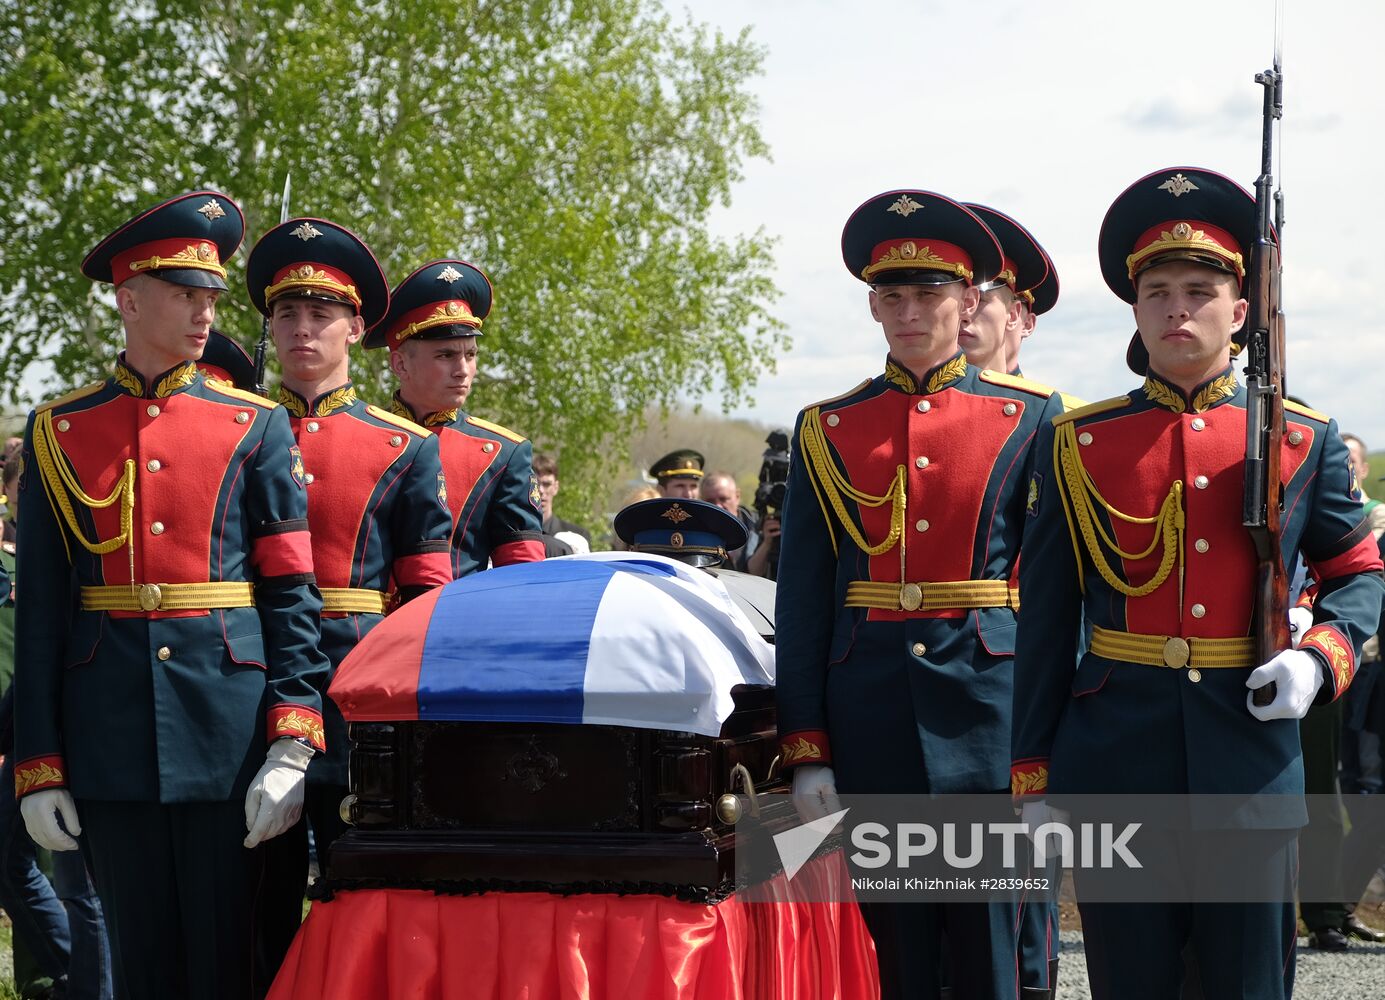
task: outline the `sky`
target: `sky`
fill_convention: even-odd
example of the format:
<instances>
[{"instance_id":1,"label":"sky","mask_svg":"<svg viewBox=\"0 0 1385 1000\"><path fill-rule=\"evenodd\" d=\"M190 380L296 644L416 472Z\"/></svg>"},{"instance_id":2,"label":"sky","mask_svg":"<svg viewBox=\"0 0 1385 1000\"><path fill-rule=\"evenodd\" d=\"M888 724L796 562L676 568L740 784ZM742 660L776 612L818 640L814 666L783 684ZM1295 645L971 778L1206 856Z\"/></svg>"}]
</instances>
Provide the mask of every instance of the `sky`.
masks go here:
<instances>
[{"instance_id":1,"label":"sky","mask_svg":"<svg viewBox=\"0 0 1385 1000\"><path fill-rule=\"evenodd\" d=\"M763 230L776 238L777 313L795 342L736 415L788 426L801 406L845 392L883 367L884 339L868 312L865 286L846 272L840 257L840 228L856 206L877 193L904 186L994 206L1025 224L1055 260L1062 290L1056 309L1042 317L1019 358L1026 376L1091 401L1117 395L1137 384L1122 360L1133 325L1130 308L1105 287L1096 260L1097 233L1108 206L1131 182L1164 166L1191 165L1217 170L1251 188L1259 169L1262 90L1253 75L1271 64L1274 44L1274 0L1139 5L1088 1L869 4L807 0L665 0L670 9L733 34L745 28L766 51L763 75L751 81L772 159L752 161L712 228L725 235ZM1385 449L1385 388L1376 359L1385 360L1385 323L1362 282L1379 251L1367 237L1380 230L1385 180L1385 86L1375 73L1385 32L1385 3L1287 0L1283 48L1285 118L1279 164L1287 203L1283 237L1288 389L1379 449Z\"/></svg>"}]
</instances>

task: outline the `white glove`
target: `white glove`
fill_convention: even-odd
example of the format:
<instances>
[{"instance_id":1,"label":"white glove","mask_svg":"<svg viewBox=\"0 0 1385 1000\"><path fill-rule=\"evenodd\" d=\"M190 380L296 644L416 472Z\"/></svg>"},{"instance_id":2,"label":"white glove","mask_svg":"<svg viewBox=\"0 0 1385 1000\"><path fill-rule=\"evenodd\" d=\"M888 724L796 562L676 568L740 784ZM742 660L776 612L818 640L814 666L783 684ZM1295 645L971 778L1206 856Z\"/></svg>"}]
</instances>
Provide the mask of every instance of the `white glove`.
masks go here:
<instances>
[{"instance_id":1,"label":"white glove","mask_svg":"<svg viewBox=\"0 0 1385 1000\"><path fill-rule=\"evenodd\" d=\"M1319 661L1307 651L1292 649L1279 652L1273 659L1251 672L1246 681L1247 688L1256 689L1274 681L1276 687L1275 697L1268 705L1261 707L1253 704L1253 694L1247 694L1247 707L1252 715L1262 721L1281 719L1303 719L1324 681Z\"/></svg>"},{"instance_id":2,"label":"white glove","mask_svg":"<svg viewBox=\"0 0 1385 1000\"><path fill-rule=\"evenodd\" d=\"M290 829L300 819L304 799L306 770L314 754L312 749L292 739L279 739L272 744L264 764L249 787L245 802L245 814L248 833L242 844L250 849Z\"/></svg>"},{"instance_id":3,"label":"white glove","mask_svg":"<svg viewBox=\"0 0 1385 1000\"><path fill-rule=\"evenodd\" d=\"M1044 835L1044 843L1041 849L1036 833L1041 826L1050 823L1068 825L1070 821L1070 813L1051 806L1042 798L1024 800L1021 805L1021 821L1028 827L1028 833L1036 848L1042 850L1046 860L1058 857L1062 845L1057 833L1051 830Z\"/></svg>"},{"instance_id":4,"label":"white glove","mask_svg":"<svg viewBox=\"0 0 1385 1000\"><path fill-rule=\"evenodd\" d=\"M66 788L53 788L32 793L21 800L20 809L28 834L35 844L51 851L70 851L79 849L74 837L82 833L72 796ZM62 826L57 822L60 814L62 819Z\"/></svg>"},{"instance_id":5,"label":"white glove","mask_svg":"<svg viewBox=\"0 0 1385 1000\"><path fill-rule=\"evenodd\" d=\"M1314 622L1313 609L1295 606L1289 609L1289 627L1293 648L1298 649L1304 635Z\"/></svg>"},{"instance_id":6,"label":"white glove","mask_svg":"<svg viewBox=\"0 0 1385 1000\"><path fill-rule=\"evenodd\" d=\"M796 768L793 774L792 795L795 808L802 821L808 822L842 810L837 795L834 773L830 767L818 765L804 765Z\"/></svg>"}]
</instances>

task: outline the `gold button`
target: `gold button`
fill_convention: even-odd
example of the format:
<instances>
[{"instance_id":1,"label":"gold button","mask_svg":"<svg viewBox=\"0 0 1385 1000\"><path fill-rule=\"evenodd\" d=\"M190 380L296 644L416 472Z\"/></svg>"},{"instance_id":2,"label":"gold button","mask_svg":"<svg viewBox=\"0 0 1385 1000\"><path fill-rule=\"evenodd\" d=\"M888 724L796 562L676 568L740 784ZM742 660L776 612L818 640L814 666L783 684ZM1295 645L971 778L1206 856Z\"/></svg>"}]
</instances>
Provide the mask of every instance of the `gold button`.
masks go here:
<instances>
[{"instance_id":1,"label":"gold button","mask_svg":"<svg viewBox=\"0 0 1385 1000\"><path fill-rule=\"evenodd\" d=\"M840 423L840 417L834 413L827 416L826 421L828 426L835 427Z\"/></svg>"},{"instance_id":2,"label":"gold button","mask_svg":"<svg viewBox=\"0 0 1385 1000\"><path fill-rule=\"evenodd\" d=\"M58 431L64 432L70 429L70 422L65 419L60 419L57 424Z\"/></svg>"},{"instance_id":3,"label":"gold button","mask_svg":"<svg viewBox=\"0 0 1385 1000\"><path fill-rule=\"evenodd\" d=\"M1193 617L1198 618L1204 617L1206 613L1206 609L1204 605L1199 603L1192 605L1190 610Z\"/></svg>"},{"instance_id":4,"label":"gold button","mask_svg":"<svg viewBox=\"0 0 1385 1000\"><path fill-rule=\"evenodd\" d=\"M163 533L164 529L164 524L160 521L155 521L151 524L150 529L151 533L155 535L159 535Z\"/></svg>"},{"instance_id":5,"label":"gold button","mask_svg":"<svg viewBox=\"0 0 1385 1000\"><path fill-rule=\"evenodd\" d=\"M1190 424L1192 430L1197 431L1203 430L1205 426L1205 421L1199 417L1193 419Z\"/></svg>"},{"instance_id":6,"label":"gold button","mask_svg":"<svg viewBox=\"0 0 1385 1000\"><path fill-rule=\"evenodd\" d=\"M927 413L931 408L930 402L926 400L920 400L916 406L919 413Z\"/></svg>"},{"instance_id":7,"label":"gold button","mask_svg":"<svg viewBox=\"0 0 1385 1000\"><path fill-rule=\"evenodd\" d=\"M900 603L902 608L907 611L917 610L922 605L923 595L921 587L914 583L907 583L900 588Z\"/></svg>"},{"instance_id":8,"label":"gold button","mask_svg":"<svg viewBox=\"0 0 1385 1000\"><path fill-rule=\"evenodd\" d=\"M1202 538L1200 538L1195 541L1195 548L1198 553L1206 553L1210 547L1208 541Z\"/></svg>"},{"instance_id":9,"label":"gold button","mask_svg":"<svg viewBox=\"0 0 1385 1000\"><path fill-rule=\"evenodd\" d=\"M156 405L151 405L147 407L146 411L149 417L157 417L160 412L160 408Z\"/></svg>"},{"instance_id":10,"label":"gold button","mask_svg":"<svg viewBox=\"0 0 1385 1000\"><path fill-rule=\"evenodd\" d=\"M319 429L319 424L315 421L311 421L307 423L306 428L309 433L316 433Z\"/></svg>"},{"instance_id":11,"label":"gold button","mask_svg":"<svg viewBox=\"0 0 1385 1000\"><path fill-rule=\"evenodd\" d=\"M314 481L314 475L310 473L305 473L304 478L305 484L312 484Z\"/></svg>"},{"instance_id":12,"label":"gold button","mask_svg":"<svg viewBox=\"0 0 1385 1000\"><path fill-rule=\"evenodd\" d=\"M1093 436L1087 432L1083 432L1078 436L1079 443L1084 446L1090 445L1093 440Z\"/></svg>"},{"instance_id":13,"label":"gold button","mask_svg":"<svg viewBox=\"0 0 1385 1000\"><path fill-rule=\"evenodd\" d=\"M402 437L398 435L394 435L389 439L389 443L391 447L398 447L402 442Z\"/></svg>"},{"instance_id":14,"label":"gold button","mask_svg":"<svg viewBox=\"0 0 1385 1000\"><path fill-rule=\"evenodd\" d=\"M171 656L171 649L166 646L161 646L157 652L157 656L160 661L167 661Z\"/></svg>"},{"instance_id":15,"label":"gold button","mask_svg":"<svg viewBox=\"0 0 1385 1000\"><path fill-rule=\"evenodd\" d=\"M249 415L246 411L241 411L236 414L235 421L240 424L246 424L249 420Z\"/></svg>"},{"instance_id":16,"label":"gold button","mask_svg":"<svg viewBox=\"0 0 1385 1000\"><path fill-rule=\"evenodd\" d=\"M483 446L483 450L485 453L489 453L493 451L495 446L493 442L486 442Z\"/></svg>"},{"instance_id":17,"label":"gold button","mask_svg":"<svg viewBox=\"0 0 1385 1000\"><path fill-rule=\"evenodd\" d=\"M1209 486L1209 481L1207 477L1203 475L1200 475L1195 478L1194 483L1195 487L1199 489L1205 489Z\"/></svg>"},{"instance_id":18,"label":"gold button","mask_svg":"<svg viewBox=\"0 0 1385 1000\"><path fill-rule=\"evenodd\" d=\"M1007 416L1013 416L1017 411L1017 406L1013 403L1007 403L1003 408L1003 413Z\"/></svg>"},{"instance_id":19,"label":"gold button","mask_svg":"<svg viewBox=\"0 0 1385 1000\"><path fill-rule=\"evenodd\" d=\"M921 642L915 642L912 646L912 653L916 656L923 656L927 650L925 645Z\"/></svg>"},{"instance_id":20,"label":"gold button","mask_svg":"<svg viewBox=\"0 0 1385 1000\"><path fill-rule=\"evenodd\" d=\"M1301 443L1303 439L1303 436L1301 432L1295 430L1289 433L1288 437L1290 444L1295 446Z\"/></svg>"},{"instance_id":21,"label":"gold button","mask_svg":"<svg viewBox=\"0 0 1385 1000\"><path fill-rule=\"evenodd\" d=\"M915 459L915 466L920 469L927 467L929 463L929 459L925 456L921 456Z\"/></svg>"},{"instance_id":22,"label":"gold button","mask_svg":"<svg viewBox=\"0 0 1385 1000\"><path fill-rule=\"evenodd\" d=\"M920 532L924 532L928 530L930 526L929 522L925 519L921 519L916 522L916 530Z\"/></svg>"},{"instance_id":23,"label":"gold button","mask_svg":"<svg viewBox=\"0 0 1385 1000\"><path fill-rule=\"evenodd\" d=\"M1163 657L1165 665L1175 669L1179 669L1187 665L1190 654L1190 647L1187 641L1179 637L1171 637L1166 640L1163 650Z\"/></svg>"},{"instance_id":24,"label":"gold button","mask_svg":"<svg viewBox=\"0 0 1385 1000\"><path fill-rule=\"evenodd\" d=\"M1193 683L1198 683L1201 679L1201 672L1196 668L1191 668L1187 674L1188 680Z\"/></svg>"},{"instance_id":25,"label":"gold button","mask_svg":"<svg viewBox=\"0 0 1385 1000\"><path fill-rule=\"evenodd\" d=\"M151 473L158 472L162 467L159 460L150 460L146 466L147 470Z\"/></svg>"}]
</instances>

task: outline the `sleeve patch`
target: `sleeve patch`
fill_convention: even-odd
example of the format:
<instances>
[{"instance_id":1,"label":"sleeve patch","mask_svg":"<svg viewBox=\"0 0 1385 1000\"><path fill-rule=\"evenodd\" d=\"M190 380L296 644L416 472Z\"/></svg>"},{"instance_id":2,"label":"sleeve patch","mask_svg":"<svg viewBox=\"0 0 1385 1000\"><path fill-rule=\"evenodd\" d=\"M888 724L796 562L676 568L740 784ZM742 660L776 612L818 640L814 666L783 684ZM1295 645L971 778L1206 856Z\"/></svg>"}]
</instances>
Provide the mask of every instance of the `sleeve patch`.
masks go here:
<instances>
[{"instance_id":1,"label":"sleeve patch","mask_svg":"<svg viewBox=\"0 0 1385 1000\"><path fill-rule=\"evenodd\" d=\"M1038 516L1040 509L1040 501L1043 485L1043 474L1037 471L1031 478L1026 505L1026 514L1030 517Z\"/></svg>"},{"instance_id":2,"label":"sleeve patch","mask_svg":"<svg viewBox=\"0 0 1385 1000\"><path fill-rule=\"evenodd\" d=\"M437 495L440 505L447 510L447 497L448 499L446 480L444 472L440 470L437 474Z\"/></svg>"},{"instance_id":3,"label":"sleeve patch","mask_svg":"<svg viewBox=\"0 0 1385 1000\"><path fill-rule=\"evenodd\" d=\"M537 477L531 469L529 476L529 499L535 511L541 511L541 497Z\"/></svg>"},{"instance_id":4,"label":"sleeve patch","mask_svg":"<svg viewBox=\"0 0 1385 1000\"><path fill-rule=\"evenodd\" d=\"M292 478L301 490L306 488L306 474L303 460L300 448L296 444L290 447L291 469Z\"/></svg>"}]
</instances>

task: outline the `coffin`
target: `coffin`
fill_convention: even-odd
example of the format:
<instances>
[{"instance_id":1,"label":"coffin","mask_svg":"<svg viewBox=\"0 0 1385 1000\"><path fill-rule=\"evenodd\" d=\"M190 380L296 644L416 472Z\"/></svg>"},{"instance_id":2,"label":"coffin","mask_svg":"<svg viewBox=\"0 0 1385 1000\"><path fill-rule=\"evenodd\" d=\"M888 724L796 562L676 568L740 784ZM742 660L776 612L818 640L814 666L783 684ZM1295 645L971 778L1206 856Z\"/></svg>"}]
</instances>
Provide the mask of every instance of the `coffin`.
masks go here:
<instances>
[{"instance_id":1,"label":"coffin","mask_svg":"<svg viewBox=\"0 0 1385 1000\"><path fill-rule=\"evenodd\" d=\"M350 720L373 713L349 684L349 659L332 687L351 723L350 794L342 808L352 828L334 844L323 873L328 889L386 886L459 892L512 891L659 893L697 900L716 900L731 892L734 826L754 795L786 786L778 771L773 687L742 682L729 686L731 710L713 734L636 725L575 724L515 719L432 720L425 709L414 718ZM731 596L738 628L756 641L772 640L773 583L727 571L716 576L714 589ZM485 598L452 602L503 628L505 615L486 613ZM653 690L646 707L651 718L670 718ZM371 653L370 645L392 622L388 618L352 656ZM523 714L524 697L507 695L508 712ZM598 648L619 658L629 652L607 642ZM536 580L547 580L540 562L527 570ZM548 591L544 605L563 601L563 593ZM377 652L397 651L397 644L374 642ZM503 569L480 574L493 586ZM457 683L465 684L465 665L457 668ZM486 639L472 630L468 636L483 645Z\"/></svg>"}]
</instances>

